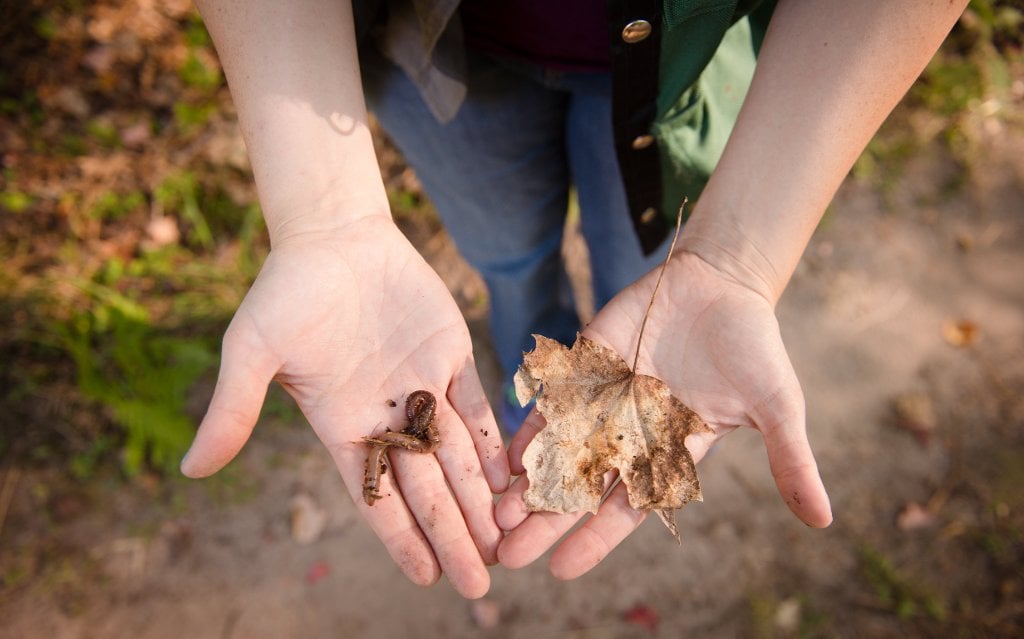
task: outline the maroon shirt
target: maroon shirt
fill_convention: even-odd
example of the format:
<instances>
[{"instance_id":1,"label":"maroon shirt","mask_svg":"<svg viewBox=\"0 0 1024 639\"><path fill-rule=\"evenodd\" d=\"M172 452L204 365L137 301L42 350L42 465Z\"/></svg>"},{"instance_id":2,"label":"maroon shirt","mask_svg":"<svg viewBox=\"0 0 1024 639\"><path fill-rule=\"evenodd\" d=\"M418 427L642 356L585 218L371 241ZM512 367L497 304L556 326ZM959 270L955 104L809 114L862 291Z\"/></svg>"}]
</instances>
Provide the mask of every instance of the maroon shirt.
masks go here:
<instances>
[{"instance_id":1,"label":"maroon shirt","mask_svg":"<svg viewBox=\"0 0 1024 639\"><path fill-rule=\"evenodd\" d=\"M463 0L460 8L466 46L473 50L494 55L527 61L549 68L565 71L609 71L610 65L609 21L605 0Z\"/></svg>"}]
</instances>

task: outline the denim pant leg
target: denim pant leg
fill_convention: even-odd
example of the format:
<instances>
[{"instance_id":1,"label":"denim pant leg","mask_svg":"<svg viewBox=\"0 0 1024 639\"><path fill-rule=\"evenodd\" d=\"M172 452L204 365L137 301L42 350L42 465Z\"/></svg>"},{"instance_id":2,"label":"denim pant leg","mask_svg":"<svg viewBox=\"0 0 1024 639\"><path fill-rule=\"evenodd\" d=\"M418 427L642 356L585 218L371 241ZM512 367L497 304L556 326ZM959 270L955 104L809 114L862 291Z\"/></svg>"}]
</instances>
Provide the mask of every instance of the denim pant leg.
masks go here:
<instances>
[{"instance_id":1,"label":"denim pant leg","mask_svg":"<svg viewBox=\"0 0 1024 639\"><path fill-rule=\"evenodd\" d=\"M444 125L437 122L422 101L416 88L401 71L378 55L364 56L363 77L369 106L417 174L463 257L482 274L490 292L492 333L499 361L509 377L522 360L522 352L534 348L531 333L539 333L571 344L579 325L560 254L567 203L569 172L565 149L566 93L550 89L483 56L469 55L468 96L454 119Z\"/></svg>"},{"instance_id":2,"label":"denim pant leg","mask_svg":"<svg viewBox=\"0 0 1024 639\"><path fill-rule=\"evenodd\" d=\"M611 88L609 82L599 91L589 90L573 92L567 122L567 146L573 180L576 186L580 208L581 229L590 253L595 309L599 311L617 293L663 261L669 240L649 256L644 255L630 219L626 194L621 178L615 149L612 122Z\"/></svg>"}]
</instances>

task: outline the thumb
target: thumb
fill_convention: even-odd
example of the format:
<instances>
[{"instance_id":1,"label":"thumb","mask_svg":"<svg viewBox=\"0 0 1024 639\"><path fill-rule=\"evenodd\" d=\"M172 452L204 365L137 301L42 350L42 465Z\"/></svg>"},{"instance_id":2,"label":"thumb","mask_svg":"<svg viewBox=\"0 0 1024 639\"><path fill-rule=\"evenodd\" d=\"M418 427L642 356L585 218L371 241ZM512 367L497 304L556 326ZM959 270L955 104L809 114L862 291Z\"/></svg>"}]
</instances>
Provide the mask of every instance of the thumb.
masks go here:
<instances>
[{"instance_id":1,"label":"thumb","mask_svg":"<svg viewBox=\"0 0 1024 639\"><path fill-rule=\"evenodd\" d=\"M804 400L798 390L795 396L778 395L765 406L765 419L757 421L764 438L772 474L780 494L793 513L808 526L819 528L828 526L832 521L831 506L806 435Z\"/></svg>"},{"instance_id":2,"label":"thumb","mask_svg":"<svg viewBox=\"0 0 1024 639\"><path fill-rule=\"evenodd\" d=\"M188 477L197 478L209 476L218 471L234 458L248 439L259 416L269 384L278 367L257 330L250 324L240 324L238 315L224 336L220 370L212 399L191 446L181 462L181 472Z\"/></svg>"}]
</instances>

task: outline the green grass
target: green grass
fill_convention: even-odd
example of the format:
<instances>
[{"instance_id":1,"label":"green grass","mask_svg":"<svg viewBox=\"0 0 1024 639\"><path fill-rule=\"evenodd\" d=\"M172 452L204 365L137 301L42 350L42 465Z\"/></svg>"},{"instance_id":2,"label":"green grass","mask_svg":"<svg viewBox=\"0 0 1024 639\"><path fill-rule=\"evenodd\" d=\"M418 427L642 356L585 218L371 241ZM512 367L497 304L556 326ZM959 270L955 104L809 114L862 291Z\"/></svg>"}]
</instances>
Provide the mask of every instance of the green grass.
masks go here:
<instances>
[{"instance_id":1,"label":"green grass","mask_svg":"<svg viewBox=\"0 0 1024 639\"><path fill-rule=\"evenodd\" d=\"M904 621L923 615L940 622L946 619L948 612L945 603L928 588L897 569L881 551L865 543L859 548L861 576L873 589L877 600L882 607L890 611Z\"/></svg>"},{"instance_id":2,"label":"green grass","mask_svg":"<svg viewBox=\"0 0 1024 639\"><path fill-rule=\"evenodd\" d=\"M33 198L29 194L14 189L0 192L0 209L12 213L20 213L29 209L33 203Z\"/></svg>"},{"instance_id":3,"label":"green grass","mask_svg":"<svg viewBox=\"0 0 1024 639\"><path fill-rule=\"evenodd\" d=\"M113 289L96 282L79 282L80 286L91 304L73 315L69 323L52 326L59 344L75 363L78 387L84 396L108 408L115 423L122 429L123 439L120 455L122 468L129 476L138 474L147 463L157 469L172 470L185 451L194 433L194 424L185 411L189 393L197 382L216 363L216 349L209 339L174 334L153 325L145 308ZM95 465L97 456L110 447L102 446L79 454L78 469L82 473Z\"/></svg>"},{"instance_id":4,"label":"green grass","mask_svg":"<svg viewBox=\"0 0 1024 639\"><path fill-rule=\"evenodd\" d=\"M221 86L223 82L221 73L219 69L208 67L196 53L195 50L191 50L179 71L180 76L185 85L205 92L209 92Z\"/></svg>"}]
</instances>

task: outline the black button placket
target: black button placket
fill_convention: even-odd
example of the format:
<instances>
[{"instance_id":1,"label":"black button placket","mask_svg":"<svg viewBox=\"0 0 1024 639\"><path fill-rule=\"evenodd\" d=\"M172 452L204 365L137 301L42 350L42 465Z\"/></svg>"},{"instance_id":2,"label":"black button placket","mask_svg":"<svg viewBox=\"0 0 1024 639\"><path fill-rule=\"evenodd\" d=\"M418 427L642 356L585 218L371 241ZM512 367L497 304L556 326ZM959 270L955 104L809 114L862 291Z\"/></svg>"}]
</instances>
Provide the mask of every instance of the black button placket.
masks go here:
<instances>
[{"instance_id":1,"label":"black button placket","mask_svg":"<svg viewBox=\"0 0 1024 639\"><path fill-rule=\"evenodd\" d=\"M649 254L659 246L669 230L665 218L658 209L662 206L662 189L660 157L657 141L650 142L651 131L656 116L662 19L661 0L618 1L610 0L609 8L613 82L613 120L615 131L616 154L627 196L631 219L645 253Z\"/></svg>"}]
</instances>

